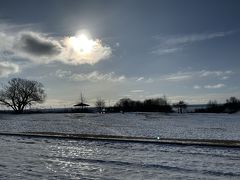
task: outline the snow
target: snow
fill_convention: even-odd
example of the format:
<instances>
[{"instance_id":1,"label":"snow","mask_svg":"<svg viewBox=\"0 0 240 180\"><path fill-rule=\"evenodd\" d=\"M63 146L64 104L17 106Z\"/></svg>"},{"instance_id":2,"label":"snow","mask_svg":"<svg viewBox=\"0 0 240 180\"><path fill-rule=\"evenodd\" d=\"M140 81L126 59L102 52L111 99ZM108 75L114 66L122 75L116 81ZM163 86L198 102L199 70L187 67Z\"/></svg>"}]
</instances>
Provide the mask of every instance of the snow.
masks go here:
<instances>
[{"instance_id":1,"label":"snow","mask_svg":"<svg viewBox=\"0 0 240 180\"><path fill-rule=\"evenodd\" d=\"M239 156L240 148L234 148L191 146L184 146L160 144L139 143L100 141L71 140L21 137L15 136L0 136L0 154L1 158L0 167L0 179L92 179L223 179L239 179L240 175L240 160ZM0 132L54 132L119 135L151 137L160 138L164 137L169 138L232 139L240 140L240 114L171 114L149 113L103 114L32 114L14 115L0 114Z\"/></svg>"},{"instance_id":2,"label":"snow","mask_svg":"<svg viewBox=\"0 0 240 180\"><path fill-rule=\"evenodd\" d=\"M113 135L132 136L170 138L185 138L192 139L190 138L203 139L217 139L240 140L240 114L172 114L150 113L128 113L122 114L118 113L114 114L86 114L78 113L72 114L68 113L60 114L48 113L50 114L24 114L22 115L0 114L0 132L54 132L94 134Z\"/></svg>"}]
</instances>

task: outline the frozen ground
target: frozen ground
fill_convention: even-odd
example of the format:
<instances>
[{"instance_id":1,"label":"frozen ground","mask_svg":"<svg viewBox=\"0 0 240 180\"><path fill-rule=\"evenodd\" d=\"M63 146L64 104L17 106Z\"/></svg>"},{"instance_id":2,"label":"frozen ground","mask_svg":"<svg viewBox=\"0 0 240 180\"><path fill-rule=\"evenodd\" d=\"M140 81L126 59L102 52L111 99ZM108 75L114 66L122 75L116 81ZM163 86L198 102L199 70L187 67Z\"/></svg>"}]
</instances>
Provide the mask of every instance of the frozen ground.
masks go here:
<instances>
[{"instance_id":1,"label":"frozen ground","mask_svg":"<svg viewBox=\"0 0 240 180\"><path fill-rule=\"evenodd\" d=\"M106 180L123 179L123 180L134 179L138 180L141 179L190 179L194 180L199 179L216 179L220 180L233 179L240 179L240 149L236 148L221 148L185 146L163 145L135 143L118 143L98 141L76 141L49 139L32 138L12 137L0 136L0 142L1 146L0 151L1 160L0 163L0 179L9 179L14 180L23 179L27 180L40 179L49 179L53 180L66 179L70 179L74 180L79 179L102 179Z\"/></svg>"},{"instance_id":2,"label":"frozen ground","mask_svg":"<svg viewBox=\"0 0 240 180\"><path fill-rule=\"evenodd\" d=\"M0 114L0 132L55 132L76 133L118 135L135 136L153 137L178 138L187 138L210 139L217 139L240 140L240 114L181 114L183 115L175 114L145 113L107 114L64 114L35 114L13 115Z\"/></svg>"},{"instance_id":3,"label":"frozen ground","mask_svg":"<svg viewBox=\"0 0 240 180\"><path fill-rule=\"evenodd\" d=\"M0 136L0 179L9 179L13 180L24 179L28 180L39 179L50 179L55 180L64 179L107 179L111 180L118 179L191 179L216 179L220 180L231 179L240 179L240 148L228 148L196 146L183 146L158 144L96 141L47 139L41 138L14 137ZM175 114L167 115L155 113L131 113L127 114L62 114L0 115L0 132L24 132L28 131L35 132L56 132L77 133L100 134L122 135L155 137L192 138L223 139L231 139L240 140L240 114L235 114L231 115L225 114L185 114L181 115Z\"/></svg>"}]
</instances>

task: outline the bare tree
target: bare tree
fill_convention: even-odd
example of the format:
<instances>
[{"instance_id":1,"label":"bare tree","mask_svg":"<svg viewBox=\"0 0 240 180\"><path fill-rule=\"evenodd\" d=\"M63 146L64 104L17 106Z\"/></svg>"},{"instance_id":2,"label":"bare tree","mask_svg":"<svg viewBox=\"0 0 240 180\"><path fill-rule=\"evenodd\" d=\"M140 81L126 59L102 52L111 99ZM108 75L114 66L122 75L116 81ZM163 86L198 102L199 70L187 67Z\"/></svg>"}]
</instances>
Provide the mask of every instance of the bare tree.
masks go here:
<instances>
[{"instance_id":1,"label":"bare tree","mask_svg":"<svg viewBox=\"0 0 240 180\"><path fill-rule=\"evenodd\" d=\"M86 104L86 99L82 92L81 91L80 98L80 103L84 104L85 102Z\"/></svg>"},{"instance_id":2,"label":"bare tree","mask_svg":"<svg viewBox=\"0 0 240 180\"><path fill-rule=\"evenodd\" d=\"M187 104L183 101L180 101L172 106L176 107L178 109L178 113L183 113L183 110L187 108Z\"/></svg>"},{"instance_id":3,"label":"bare tree","mask_svg":"<svg viewBox=\"0 0 240 180\"><path fill-rule=\"evenodd\" d=\"M14 78L9 81L8 80L8 84L3 86L3 87L0 91L0 104L10 107L17 113L22 113L24 109L26 107L36 103L43 103L45 99L46 95L43 86L40 82L24 79L18 78Z\"/></svg>"},{"instance_id":4,"label":"bare tree","mask_svg":"<svg viewBox=\"0 0 240 180\"><path fill-rule=\"evenodd\" d=\"M230 98L226 100L225 106L228 110L228 111L232 113L236 112L240 110L240 99L238 99L235 97L230 97Z\"/></svg>"},{"instance_id":5,"label":"bare tree","mask_svg":"<svg viewBox=\"0 0 240 180\"><path fill-rule=\"evenodd\" d=\"M89 106L85 103L87 102L85 97L81 91L80 98L80 100L79 105L80 105L82 110L83 110L85 106Z\"/></svg>"},{"instance_id":6,"label":"bare tree","mask_svg":"<svg viewBox=\"0 0 240 180\"><path fill-rule=\"evenodd\" d=\"M96 106L99 112L103 112L102 111L105 106L105 101L103 99L99 98L98 97L95 103L95 107Z\"/></svg>"},{"instance_id":7,"label":"bare tree","mask_svg":"<svg viewBox=\"0 0 240 180\"><path fill-rule=\"evenodd\" d=\"M218 102L215 100L210 100L207 105L208 110L209 109L212 109L218 106Z\"/></svg>"}]
</instances>

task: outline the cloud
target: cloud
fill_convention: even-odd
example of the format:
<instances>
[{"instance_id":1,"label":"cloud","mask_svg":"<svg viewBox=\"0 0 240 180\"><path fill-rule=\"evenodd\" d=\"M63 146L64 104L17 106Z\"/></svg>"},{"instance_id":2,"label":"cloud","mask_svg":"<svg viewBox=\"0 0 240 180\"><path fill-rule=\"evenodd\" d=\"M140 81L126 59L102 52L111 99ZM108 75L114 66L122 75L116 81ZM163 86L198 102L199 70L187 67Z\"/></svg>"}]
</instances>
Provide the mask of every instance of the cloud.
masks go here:
<instances>
[{"instance_id":1,"label":"cloud","mask_svg":"<svg viewBox=\"0 0 240 180\"><path fill-rule=\"evenodd\" d=\"M217 84L215 85L205 85L204 88L209 89L218 89L226 86L223 84Z\"/></svg>"},{"instance_id":2,"label":"cloud","mask_svg":"<svg viewBox=\"0 0 240 180\"><path fill-rule=\"evenodd\" d=\"M1 51L5 51L13 47L12 46L12 45L14 41L14 38L10 36L9 36L3 32L0 32L0 40L1 38L0 45Z\"/></svg>"},{"instance_id":3,"label":"cloud","mask_svg":"<svg viewBox=\"0 0 240 180\"><path fill-rule=\"evenodd\" d=\"M223 76L228 75L233 73L233 72L229 70L225 71L209 71L203 70L198 73L200 73L200 77L215 76Z\"/></svg>"},{"instance_id":4,"label":"cloud","mask_svg":"<svg viewBox=\"0 0 240 180\"><path fill-rule=\"evenodd\" d=\"M222 79L223 80L229 79L229 76L223 76Z\"/></svg>"},{"instance_id":5,"label":"cloud","mask_svg":"<svg viewBox=\"0 0 240 180\"><path fill-rule=\"evenodd\" d=\"M70 80L75 81L91 81L95 82L98 81L102 81L119 82L124 81L126 79L125 76L118 76L113 72L105 74L100 73L97 71L93 71L93 72L85 74L76 74L76 73L71 75L69 78Z\"/></svg>"},{"instance_id":6,"label":"cloud","mask_svg":"<svg viewBox=\"0 0 240 180\"><path fill-rule=\"evenodd\" d=\"M11 74L13 74L19 72L19 66L15 64L7 62L0 62L0 77L5 77Z\"/></svg>"},{"instance_id":7,"label":"cloud","mask_svg":"<svg viewBox=\"0 0 240 180\"><path fill-rule=\"evenodd\" d=\"M212 81L216 82L216 80L225 80L231 77L232 74L234 74L234 72L230 70L201 70L197 71L179 71L175 73L159 75L160 76L148 77L142 77L144 76L136 77L129 77L125 79L130 80L137 82L138 83L156 83L161 82L168 83L187 82L193 82L194 80L194 83L198 82L200 83L208 81ZM193 85L193 89L197 89L204 88L204 86L202 87L199 85Z\"/></svg>"},{"instance_id":8,"label":"cloud","mask_svg":"<svg viewBox=\"0 0 240 180\"><path fill-rule=\"evenodd\" d=\"M90 39L92 38L81 39L80 35L71 36L67 37L52 37L48 35L43 33L30 31L22 30L15 32L7 32L0 28L0 36L1 40L0 45L0 54L3 54L4 51L11 52L11 58L21 58L29 60L35 63L40 63L61 62L67 64L75 65L84 64L94 64L111 57L112 51L111 47L105 44L99 39ZM88 49L90 51L82 51L81 47L85 48L84 50ZM76 41L72 42L73 38Z\"/></svg>"},{"instance_id":9,"label":"cloud","mask_svg":"<svg viewBox=\"0 0 240 180\"><path fill-rule=\"evenodd\" d=\"M198 71L181 71L174 73L169 74L161 75L157 77L135 77L129 78L127 79L131 79L137 82L150 83L162 81L175 82L187 81L192 80L201 80L212 79L214 78L219 80L225 80L229 78L234 72L230 70L207 70L200 70ZM196 85L196 86L192 87L195 89L199 89L201 87Z\"/></svg>"},{"instance_id":10,"label":"cloud","mask_svg":"<svg viewBox=\"0 0 240 180\"><path fill-rule=\"evenodd\" d=\"M207 33L195 34L185 35L177 37L173 37L173 38L166 39L165 43L169 45L171 45L186 44L190 43L202 41L207 40L211 40L211 39L223 37L229 35L233 33L233 31L229 31L225 32L221 32Z\"/></svg>"},{"instance_id":11,"label":"cloud","mask_svg":"<svg viewBox=\"0 0 240 180\"><path fill-rule=\"evenodd\" d=\"M184 49L185 48L190 44L213 39L220 38L233 34L236 31L225 31L227 32L222 32L206 33L192 34L176 36L168 37L161 36L157 36L154 38L160 41L160 44L152 50L152 53L160 55L168 54L177 52Z\"/></svg>"},{"instance_id":12,"label":"cloud","mask_svg":"<svg viewBox=\"0 0 240 180\"><path fill-rule=\"evenodd\" d=\"M181 75L177 76L171 76L166 78L165 80L178 81L189 79L192 78L188 75Z\"/></svg>"},{"instance_id":13,"label":"cloud","mask_svg":"<svg viewBox=\"0 0 240 180\"><path fill-rule=\"evenodd\" d=\"M38 33L30 32L22 32L24 33L20 33L18 39L17 37L17 42L15 45L19 50L25 53L33 56L42 57L42 56L49 57L59 55L61 52L61 46L58 41L51 39L42 35Z\"/></svg>"},{"instance_id":14,"label":"cloud","mask_svg":"<svg viewBox=\"0 0 240 180\"><path fill-rule=\"evenodd\" d=\"M162 80L173 81L180 81L187 80L192 78L192 74L190 73L184 73L180 72L175 74L166 75L161 78Z\"/></svg>"},{"instance_id":15,"label":"cloud","mask_svg":"<svg viewBox=\"0 0 240 180\"><path fill-rule=\"evenodd\" d=\"M181 49L183 48L179 47L170 48L172 47L168 48L158 48L152 51L152 53L160 55L168 54L177 52L178 51L183 50Z\"/></svg>"},{"instance_id":16,"label":"cloud","mask_svg":"<svg viewBox=\"0 0 240 180\"><path fill-rule=\"evenodd\" d=\"M136 81L140 81L144 80L144 77L140 77L136 78Z\"/></svg>"},{"instance_id":17,"label":"cloud","mask_svg":"<svg viewBox=\"0 0 240 180\"><path fill-rule=\"evenodd\" d=\"M69 76L73 73L70 71L69 71L58 69L55 73L56 76L60 78L64 78Z\"/></svg>"},{"instance_id":18,"label":"cloud","mask_svg":"<svg viewBox=\"0 0 240 180\"><path fill-rule=\"evenodd\" d=\"M129 92L134 93L139 93L144 92L144 90L140 90L136 89L138 90L132 90Z\"/></svg>"},{"instance_id":19,"label":"cloud","mask_svg":"<svg viewBox=\"0 0 240 180\"><path fill-rule=\"evenodd\" d=\"M126 77L122 75L121 76L117 76L114 72L106 73L106 74L95 71L87 73L74 73L71 71L59 69L54 73L56 74L52 74L50 75L54 75L59 78L63 79L67 79L71 81L90 81L94 82L101 81L120 82L126 80Z\"/></svg>"},{"instance_id":20,"label":"cloud","mask_svg":"<svg viewBox=\"0 0 240 180\"><path fill-rule=\"evenodd\" d=\"M228 70L224 71L213 71L201 70L199 71L191 71L179 72L167 75L164 75L160 77L160 80L173 81L180 81L194 79L204 78L217 77L222 79L223 80L229 78L230 75L233 74L233 71ZM227 78L226 76L227 74Z\"/></svg>"},{"instance_id":21,"label":"cloud","mask_svg":"<svg viewBox=\"0 0 240 180\"><path fill-rule=\"evenodd\" d=\"M143 76L139 77L136 77L128 78L137 82L151 83L155 82L154 81L154 79L152 78L141 77Z\"/></svg>"},{"instance_id":22,"label":"cloud","mask_svg":"<svg viewBox=\"0 0 240 180\"><path fill-rule=\"evenodd\" d=\"M80 49L80 50L77 48L71 43L71 39L78 39L77 42L81 43L81 36L80 38L77 36L74 36L70 37L65 37L63 41L62 40L63 46L63 51L61 55L63 57L61 57L63 62L69 64L94 64L102 60L107 59L111 56L112 52L112 50L109 46L103 45L102 41L98 39L93 40L91 39L86 39L84 38L87 44L91 50L90 52L85 52Z\"/></svg>"},{"instance_id":23,"label":"cloud","mask_svg":"<svg viewBox=\"0 0 240 180\"><path fill-rule=\"evenodd\" d=\"M196 89L200 89L202 87L198 85L194 85L193 88Z\"/></svg>"}]
</instances>

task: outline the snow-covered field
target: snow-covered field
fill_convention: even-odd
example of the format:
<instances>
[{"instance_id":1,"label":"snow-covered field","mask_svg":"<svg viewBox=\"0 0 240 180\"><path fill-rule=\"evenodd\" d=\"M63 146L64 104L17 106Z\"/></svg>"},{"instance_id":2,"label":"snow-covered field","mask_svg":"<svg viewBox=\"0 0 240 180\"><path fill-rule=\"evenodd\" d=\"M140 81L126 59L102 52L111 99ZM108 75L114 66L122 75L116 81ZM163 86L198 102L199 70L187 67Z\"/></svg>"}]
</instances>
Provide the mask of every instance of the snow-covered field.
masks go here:
<instances>
[{"instance_id":1,"label":"snow-covered field","mask_svg":"<svg viewBox=\"0 0 240 180\"><path fill-rule=\"evenodd\" d=\"M201 179L213 180L240 179L240 148L231 148L188 146L164 145L137 143L124 143L97 141L84 141L49 139L40 138L14 137L0 136L0 179L5 180L17 180L22 179L26 180L51 179L49 180L69 179L73 180L78 179L89 179L93 180L97 179L110 180L120 179L124 180L155 179L173 180L184 179L192 180Z\"/></svg>"},{"instance_id":2,"label":"snow-covered field","mask_svg":"<svg viewBox=\"0 0 240 180\"><path fill-rule=\"evenodd\" d=\"M37 138L0 136L0 179L24 179L28 180L39 179L105 179L172 179L240 179L240 148L205 147L197 146L186 146L140 143L74 140L68 140ZM77 133L122 135L152 137L183 138L226 139L231 139L240 140L240 114L170 114L169 115L156 113L127 113L125 114L48 114L0 115L0 132L54 132Z\"/></svg>"},{"instance_id":3,"label":"snow-covered field","mask_svg":"<svg viewBox=\"0 0 240 180\"><path fill-rule=\"evenodd\" d=\"M118 113L114 114L67 114L69 113L61 114L48 114L34 114L14 115L0 114L0 132L53 132L76 133L95 134L112 135L119 135L134 136L153 137L178 138L218 139L240 140L240 114L172 114L150 113L128 113L122 114Z\"/></svg>"}]
</instances>

